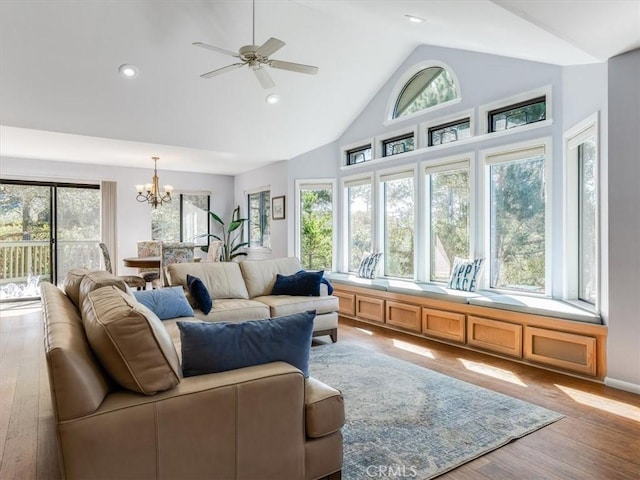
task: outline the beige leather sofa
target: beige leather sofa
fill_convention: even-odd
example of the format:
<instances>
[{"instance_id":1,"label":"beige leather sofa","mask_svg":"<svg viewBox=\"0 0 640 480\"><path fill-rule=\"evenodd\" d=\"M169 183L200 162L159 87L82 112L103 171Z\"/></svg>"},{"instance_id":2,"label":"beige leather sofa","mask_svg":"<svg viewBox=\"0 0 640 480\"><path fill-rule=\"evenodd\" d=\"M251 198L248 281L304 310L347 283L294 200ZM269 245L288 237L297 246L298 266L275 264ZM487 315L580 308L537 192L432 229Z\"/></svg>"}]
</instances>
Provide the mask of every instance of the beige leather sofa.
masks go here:
<instances>
[{"instance_id":1,"label":"beige leather sofa","mask_svg":"<svg viewBox=\"0 0 640 480\"><path fill-rule=\"evenodd\" d=\"M339 478L342 464L342 427L344 420L343 398L338 391L312 378L305 379L299 370L283 361L213 374L182 378L179 356L162 321L128 294L122 281L105 272L73 272L67 277L65 292L50 284L42 284L44 342L63 477L73 479L121 478L140 479L300 479Z\"/></svg>"},{"instance_id":2,"label":"beige leather sofa","mask_svg":"<svg viewBox=\"0 0 640 480\"><path fill-rule=\"evenodd\" d=\"M287 315L316 309L317 314L314 320L314 336L330 335L333 342L337 341L338 313L338 298L327 294L327 285L321 285L321 296L307 296L271 295L277 274L291 275L301 270L300 262L295 256L270 260L247 260L239 263L231 262L206 262L173 264L168 266L169 283L174 286L182 285L191 304L196 305L186 289L187 275L196 276L202 280L213 300L213 308L206 316L201 310L195 310L195 316L204 321L239 321L253 319L262 319Z\"/></svg>"}]
</instances>

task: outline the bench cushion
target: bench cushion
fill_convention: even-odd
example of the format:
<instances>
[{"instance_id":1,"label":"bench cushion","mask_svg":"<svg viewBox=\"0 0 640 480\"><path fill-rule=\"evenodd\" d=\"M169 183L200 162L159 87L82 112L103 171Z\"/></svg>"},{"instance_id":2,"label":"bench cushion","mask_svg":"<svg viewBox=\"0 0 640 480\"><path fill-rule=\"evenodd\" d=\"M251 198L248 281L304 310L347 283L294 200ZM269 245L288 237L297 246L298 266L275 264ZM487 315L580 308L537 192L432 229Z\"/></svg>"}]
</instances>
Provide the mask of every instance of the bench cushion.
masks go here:
<instances>
[{"instance_id":1,"label":"bench cushion","mask_svg":"<svg viewBox=\"0 0 640 480\"><path fill-rule=\"evenodd\" d=\"M253 300L260 302L268 306L272 317L277 317L311 310L315 310L319 314L334 312L338 310L338 298L333 296L301 296L276 295L272 296L265 296L255 297Z\"/></svg>"},{"instance_id":2,"label":"bench cushion","mask_svg":"<svg viewBox=\"0 0 640 480\"><path fill-rule=\"evenodd\" d=\"M397 293L417 296L438 299L458 303L467 304L471 298L479 296L472 292L458 290L446 288L435 284L410 282L395 280L389 280L387 291Z\"/></svg>"}]
</instances>

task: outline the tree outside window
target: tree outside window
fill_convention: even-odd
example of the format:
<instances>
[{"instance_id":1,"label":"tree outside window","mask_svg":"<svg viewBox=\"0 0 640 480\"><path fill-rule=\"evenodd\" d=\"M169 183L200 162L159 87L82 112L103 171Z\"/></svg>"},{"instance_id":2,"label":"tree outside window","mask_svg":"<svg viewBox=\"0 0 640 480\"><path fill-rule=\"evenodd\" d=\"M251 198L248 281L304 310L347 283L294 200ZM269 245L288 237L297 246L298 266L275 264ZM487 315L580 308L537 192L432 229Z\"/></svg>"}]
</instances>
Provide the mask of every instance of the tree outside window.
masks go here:
<instances>
[{"instance_id":1,"label":"tree outside window","mask_svg":"<svg viewBox=\"0 0 640 480\"><path fill-rule=\"evenodd\" d=\"M303 269L318 270L331 270L333 262L333 194L331 185L310 187L300 186L300 203L299 207L300 217L300 258Z\"/></svg>"},{"instance_id":2,"label":"tree outside window","mask_svg":"<svg viewBox=\"0 0 640 480\"><path fill-rule=\"evenodd\" d=\"M407 278L413 278L414 272L414 184L413 177L387 179L383 181L384 205L384 271L387 276Z\"/></svg>"},{"instance_id":3,"label":"tree outside window","mask_svg":"<svg viewBox=\"0 0 640 480\"><path fill-rule=\"evenodd\" d=\"M357 271L361 260L364 255L372 252L372 187L370 182L365 184L355 185L347 187L348 214L348 255L349 261L348 266L348 270L353 272Z\"/></svg>"}]
</instances>

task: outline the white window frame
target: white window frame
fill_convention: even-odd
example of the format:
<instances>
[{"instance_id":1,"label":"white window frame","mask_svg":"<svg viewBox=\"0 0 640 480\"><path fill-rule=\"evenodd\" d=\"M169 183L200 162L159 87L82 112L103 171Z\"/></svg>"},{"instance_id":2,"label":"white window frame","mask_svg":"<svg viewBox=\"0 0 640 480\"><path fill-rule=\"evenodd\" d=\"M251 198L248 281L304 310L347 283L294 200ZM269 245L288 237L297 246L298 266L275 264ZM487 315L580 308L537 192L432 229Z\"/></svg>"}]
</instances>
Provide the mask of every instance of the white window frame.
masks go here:
<instances>
[{"instance_id":1,"label":"white window frame","mask_svg":"<svg viewBox=\"0 0 640 480\"><path fill-rule=\"evenodd\" d=\"M420 171L422 174L424 186L420 210L425 221L423 229L422 241L424 255L422 259L423 269L423 274L419 277L427 282L434 283L443 283L431 280L431 211L430 196L431 191L430 184L427 177L433 173L437 173L467 169L469 173L469 249L468 254L469 258L475 258L475 250L476 240L475 238L477 210L475 200L475 155L472 151L458 155L420 163Z\"/></svg>"},{"instance_id":2,"label":"white window frame","mask_svg":"<svg viewBox=\"0 0 640 480\"><path fill-rule=\"evenodd\" d=\"M377 151L376 146L376 142L374 137L370 137L362 140L362 141L350 143L345 145L341 146L341 153L339 161L339 168L352 168L361 166L367 164L376 159ZM371 160L356 164L348 165L346 161L346 156L348 151L367 145L367 144L371 144Z\"/></svg>"},{"instance_id":3,"label":"white window frame","mask_svg":"<svg viewBox=\"0 0 640 480\"><path fill-rule=\"evenodd\" d=\"M301 197L300 193L302 189L317 186L330 186L332 190L332 204L333 208L332 223L332 244L333 244L331 265L330 267L331 271L336 271L337 242L338 234L337 228L338 226L338 211L336 207L336 197L338 194L336 178L322 178L318 179L296 179L294 183L295 187L294 198L295 196L294 215L294 248L295 256L301 259L301 239L300 235L301 219L300 201Z\"/></svg>"},{"instance_id":4,"label":"white window frame","mask_svg":"<svg viewBox=\"0 0 640 480\"><path fill-rule=\"evenodd\" d=\"M388 101L383 125L390 125L419 117L437 110L457 104L462 101L462 96L461 85L455 72L448 64L438 60L426 60L418 63L409 68L397 81L392 90ZM438 67L446 70L453 80L455 84L458 95L455 99L435 105L426 109L407 115L393 119L394 109L399 96L407 84L418 72L430 67Z\"/></svg>"},{"instance_id":5,"label":"white window frame","mask_svg":"<svg viewBox=\"0 0 640 480\"><path fill-rule=\"evenodd\" d=\"M426 148L430 150L434 148L438 148L443 146L452 144L459 145L463 142L468 142L476 136L476 126L475 113L474 109L468 109L454 114L419 123L419 148ZM449 142L445 144L429 146L428 143L428 132L430 128L459 120L462 120L469 117L470 125L470 137L453 142Z\"/></svg>"},{"instance_id":6,"label":"white window frame","mask_svg":"<svg viewBox=\"0 0 640 480\"><path fill-rule=\"evenodd\" d=\"M412 278L401 278L402 280L416 281L418 279L419 263L419 247L421 243L419 239L419 232L417 220L419 207L418 202L418 190L417 165L413 164L409 164L391 169L386 169L375 172L375 203L376 207L375 218L375 236L376 240L373 246L374 251L379 252L385 252L385 246L384 242L385 236L384 227L385 229L384 181L394 179L393 177L404 178L400 176L406 173L406 178L413 178L413 217L414 245L413 249L414 253L413 264L414 269ZM388 278L400 278L398 277L387 276L384 267L386 261L383 255L381 268L382 276Z\"/></svg>"},{"instance_id":7,"label":"white window frame","mask_svg":"<svg viewBox=\"0 0 640 480\"><path fill-rule=\"evenodd\" d=\"M271 185L266 185L254 188L243 191L247 207L247 215L246 236L245 240L248 244L245 248L245 250L249 250L253 252L260 252L271 253L271 245L267 246L250 246L250 223L249 219L250 215L248 199L249 195L263 192L268 190L270 200L271 202ZM269 223L269 227L271 228L271 215L268 219ZM226 224L225 228L229 226Z\"/></svg>"},{"instance_id":8,"label":"white window frame","mask_svg":"<svg viewBox=\"0 0 640 480\"><path fill-rule=\"evenodd\" d=\"M182 203L184 195L193 196L208 196L208 209L211 210L212 192L206 191L173 190L171 198L171 202L175 202ZM180 215L179 221L180 227L180 239L175 241L189 242L193 242L197 248L208 245L210 238L208 237L203 237L199 239L192 239L184 238L184 215L182 205L180 205L179 215ZM207 234L211 234L212 232L210 220L207 220ZM150 217L150 226L152 232L153 230L153 219Z\"/></svg>"},{"instance_id":9,"label":"white window frame","mask_svg":"<svg viewBox=\"0 0 640 480\"><path fill-rule=\"evenodd\" d=\"M376 191L373 174L345 177L341 179L342 205L342 238L340 243L342 246L341 250L342 254L340 271L349 272L349 263L351 254L350 249L350 236L349 203L348 188L352 186L368 184L371 186L372 205L371 220L372 225L371 230L371 245L373 250L376 243L376 204Z\"/></svg>"},{"instance_id":10,"label":"white window frame","mask_svg":"<svg viewBox=\"0 0 640 480\"><path fill-rule=\"evenodd\" d=\"M525 92L480 106L478 110L479 120L478 124L480 134L483 135L497 136L508 135L518 132L549 126L553 124L553 115L552 117L553 108L552 85L546 85L546 86ZM489 132L489 125L488 118L489 112L515 104L534 99L545 95L545 108L546 106L545 120L505 130L494 132Z\"/></svg>"},{"instance_id":11,"label":"white window frame","mask_svg":"<svg viewBox=\"0 0 640 480\"><path fill-rule=\"evenodd\" d=\"M481 281L478 288L520 295L544 296L552 297L552 283L553 279L552 270L552 240L553 232L552 228L553 196L552 180L553 160L552 137L545 137L524 142L509 144L494 148L481 150L480 155L482 166L479 173L481 188L481 201L484 207L477 209L481 211L479 220L482 242L482 249L478 254L486 259ZM545 161L545 260L545 286L544 293L529 292L525 291L495 288L490 286L491 242L490 233L490 214L491 210L490 187L491 178L490 173L491 165L519 159L525 159L531 157L527 153L539 148L544 149ZM499 161L492 161L490 157L502 156L503 160Z\"/></svg>"},{"instance_id":12,"label":"white window frame","mask_svg":"<svg viewBox=\"0 0 640 480\"><path fill-rule=\"evenodd\" d=\"M599 312L601 304L601 262L600 239L601 231L600 200L601 196L600 173L601 154L600 149L599 117L597 111L565 132L563 136L564 142L565 175L564 192L564 215L563 219L565 244L564 249L564 271L563 298L592 311ZM596 166L595 179L597 191L596 214L596 305L579 299L579 255L578 251L579 235L579 204L578 200L579 178L579 167L578 146L591 137L595 137L596 153Z\"/></svg>"}]
</instances>

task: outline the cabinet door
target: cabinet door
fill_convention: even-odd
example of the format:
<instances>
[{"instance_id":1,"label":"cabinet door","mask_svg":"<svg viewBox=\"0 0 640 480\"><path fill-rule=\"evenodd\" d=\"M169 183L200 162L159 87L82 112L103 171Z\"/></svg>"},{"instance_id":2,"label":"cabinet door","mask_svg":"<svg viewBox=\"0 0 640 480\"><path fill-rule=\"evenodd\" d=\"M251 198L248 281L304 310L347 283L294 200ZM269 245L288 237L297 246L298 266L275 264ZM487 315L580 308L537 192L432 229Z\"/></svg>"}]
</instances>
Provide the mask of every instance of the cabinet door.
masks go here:
<instances>
[{"instance_id":1,"label":"cabinet door","mask_svg":"<svg viewBox=\"0 0 640 480\"><path fill-rule=\"evenodd\" d=\"M478 347L487 350L515 357L522 358L522 326L505 322L483 318L481 317L469 316L467 328L467 341L468 345Z\"/></svg>"},{"instance_id":2,"label":"cabinet door","mask_svg":"<svg viewBox=\"0 0 640 480\"><path fill-rule=\"evenodd\" d=\"M596 376L596 339L592 337L555 331L536 327L525 327L525 344L524 355L527 360L593 376Z\"/></svg>"},{"instance_id":3,"label":"cabinet door","mask_svg":"<svg viewBox=\"0 0 640 480\"><path fill-rule=\"evenodd\" d=\"M420 317L421 309L419 306L390 301L386 301L386 323L392 325L408 329L417 332L421 332L421 321Z\"/></svg>"},{"instance_id":4,"label":"cabinet door","mask_svg":"<svg viewBox=\"0 0 640 480\"><path fill-rule=\"evenodd\" d=\"M338 313L343 315L350 316L355 316L355 295L341 292L334 290L333 295L338 297L339 302L339 306Z\"/></svg>"},{"instance_id":5,"label":"cabinet door","mask_svg":"<svg viewBox=\"0 0 640 480\"><path fill-rule=\"evenodd\" d=\"M356 316L360 318L377 322L384 323L385 319L385 315L384 300L378 298L356 295Z\"/></svg>"},{"instance_id":6,"label":"cabinet door","mask_svg":"<svg viewBox=\"0 0 640 480\"><path fill-rule=\"evenodd\" d=\"M465 315L460 313L450 312L422 307L422 333L429 336L462 343L465 343Z\"/></svg>"}]
</instances>

